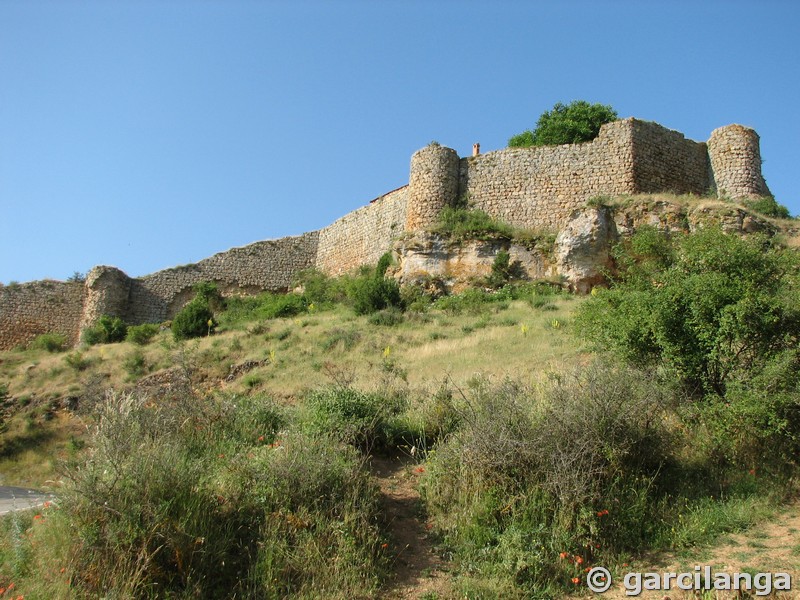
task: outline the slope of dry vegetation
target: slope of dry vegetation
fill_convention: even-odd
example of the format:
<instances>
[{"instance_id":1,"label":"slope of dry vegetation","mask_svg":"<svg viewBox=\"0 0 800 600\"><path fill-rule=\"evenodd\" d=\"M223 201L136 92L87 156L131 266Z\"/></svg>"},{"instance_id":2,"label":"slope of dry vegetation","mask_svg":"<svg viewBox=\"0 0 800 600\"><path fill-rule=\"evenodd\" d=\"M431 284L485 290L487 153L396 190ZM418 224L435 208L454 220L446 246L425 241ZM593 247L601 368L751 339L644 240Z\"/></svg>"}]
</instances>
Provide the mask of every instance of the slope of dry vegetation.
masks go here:
<instances>
[{"instance_id":1,"label":"slope of dry vegetation","mask_svg":"<svg viewBox=\"0 0 800 600\"><path fill-rule=\"evenodd\" d=\"M3 353L1 366L4 423L0 467L6 482L53 488L60 500L37 515L20 513L5 519L0 560L0 588L12 582L29 599L109 596L190 598L377 597L553 598L580 590L586 567L603 564L616 573L659 552L686 553L724 533L736 534L774 511L792 496L798 435L798 274L796 254L759 237L744 241L709 230L677 241L645 229L617 249L618 271L610 288L579 300L545 284L493 282L498 289L433 299L420 289L396 290L384 276L387 263L338 281L308 273L303 294L220 300L210 285L198 289L197 305L214 306L202 337L176 341L168 330L130 342L89 346L68 352L46 347Z\"/></svg>"}]
</instances>

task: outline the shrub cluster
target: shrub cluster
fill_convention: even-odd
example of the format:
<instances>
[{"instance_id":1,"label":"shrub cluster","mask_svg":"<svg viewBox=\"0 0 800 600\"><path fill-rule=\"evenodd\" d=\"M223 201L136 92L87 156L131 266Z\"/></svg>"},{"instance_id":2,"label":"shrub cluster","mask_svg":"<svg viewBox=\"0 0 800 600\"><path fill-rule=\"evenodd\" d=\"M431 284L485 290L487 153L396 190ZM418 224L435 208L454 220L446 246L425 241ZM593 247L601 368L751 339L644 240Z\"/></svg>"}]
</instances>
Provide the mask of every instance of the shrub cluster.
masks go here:
<instances>
[{"instance_id":1,"label":"shrub cluster","mask_svg":"<svg viewBox=\"0 0 800 600\"><path fill-rule=\"evenodd\" d=\"M783 351L793 351L800 339L800 310L791 299L797 294L797 255L774 246L767 239L756 237L744 239L724 234L718 229L704 229L677 242L661 232L645 227L617 250L620 273L610 289L600 292L583 305L578 323L585 336L600 346L612 349L631 363L642 365L661 365L696 395L713 394L724 396L729 381L754 376Z\"/></svg>"},{"instance_id":2,"label":"shrub cluster","mask_svg":"<svg viewBox=\"0 0 800 600\"><path fill-rule=\"evenodd\" d=\"M504 223L497 221L481 210L464 207L453 207L447 206L440 212L437 224L433 227L434 232L456 239L495 239L499 238L510 239L514 232L512 227Z\"/></svg>"},{"instance_id":3,"label":"shrub cluster","mask_svg":"<svg viewBox=\"0 0 800 600\"><path fill-rule=\"evenodd\" d=\"M93 326L84 330L82 338L83 342L89 345L104 344L121 342L126 338L127 332L127 326L121 318L102 315Z\"/></svg>"},{"instance_id":4,"label":"shrub cluster","mask_svg":"<svg viewBox=\"0 0 800 600\"><path fill-rule=\"evenodd\" d=\"M159 333L160 325L148 323L134 326L129 326L127 331L126 340L134 344L142 346L146 345Z\"/></svg>"},{"instance_id":5,"label":"shrub cluster","mask_svg":"<svg viewBox=\"0 0 800 600\"><path fill-rule=\"evenodd\" d=\"M587 565L599 555L640 548L652 539L653 530L663 529L669 521L661 508L662 498L655 483L667 471L672 457L663 418L665 396L658 387L649 386L642 374L605 363L555 381L541 394L510 380L495 386L478 380L455 405L458 428L436 447L423 488L426 504L444 536L446 545L477 578L495 583L501 590L510 584L524 595L554 596L559 587L574 577L574 565L559 559L561 553L577 556Z\"/></svg>"},{"instance_id":6,"label":"shrub cluster","mask_svg":"<svg viewBox=\"0 0 800 600\"><path fill-rule=\"evenodd\" d=\"M758 212L767 216L776 218L787 219L791 218L791 215L787 207L779 203L772 196L768 196L752 200L747 200L743 203L753 211Z\"/></svg>"},{"instance_id":7,"label":"shrub cluster","mask_svg":"<svg viewBox=\"0 0 800 600\"><path fill-rule=\"evenodd\" d=\"M357 276L349 280L346 285L346 293L347 299L351 304L355 313L360 315L374 313L391 307L402 308L403 306L399 285L395 279L386 276L386 271L391 263L391 255L387 253L381 257L375 269L366 268Z\"/></svg>"},{"instance_id":8,"label":"shrub cluster","mask_svg":"<svg viewBox=\"0 0 800 600\"><path fill-rule=\"evenodd\" d=\"M29 555L40 580L49 581L46 597L155 597L251 598L318 597L322 595L343 598L357 597L375 588L380 568L380 538L376 526L376 492L354 451L326 436L286 432L285 412L264 398L199 399L188 394L146 399L134 395L114 396L98 407L98 421L91 456L65 469L65 485L59 493L59 509L44 512L49 526L32 529L27 544L46 543L47 553Z\"/></svg>"},{"instance_id":9,"label":"shrub cluster","mask_svg":"<svg viewBox=\"0 0 800 600\"><path fill-rule=\"evenodd\" d=\"M29 347L33 349L44 350L53 353L60 352L66 349L67 339L63 334L53 333L46 333L38 336L31 342Z\"/></svg>"},{"instance_id":10,"label":"shrub cluster","mask_svg":"<svg viewBox=\"0 0 800 600\"><path fill-rule=\"evenodd\" d=\"M681 417L694 425L696 447L703 452L702 462L717 474L715 478L725 478L730 470L752 469L779 474L795 469L800 440L800 382L797 374L800 370L800 311L798 307L800 258L793 251L780 248L765 238L727 236L717 229L705 229L677 241L654 229L642 229L617 250L618 274L610 289L599 292L581 306L576 322L579 331L598 346L609 350L630 364L658 370L665 379L675 380L694 401L681 406Z\"/></svg>"},{"instance_id":11,"label":"shrub cluster","mask_svg":"<svg viewBox=\"0 0 800 600\"><path fill-rule=\"evenodd\" d=\"M364 392L349 386L336 386L319 389L311 393L308 399L309 415L308 423L311 431L333 436L342 442L365 451L385 449L400 444L404 435L404 427L398 418L405 410L407 403L405 397L398 395L385 396L380 394Z\"/></svg>"},{"instance_id":12,"label":"shrub cluster","mask_svg":"<svg viewBox=\"0 0 800 600\"><path fill-rule=\"evenodd\" d=\"M171 328L175 340L183 340L210 335L214 331L218 324L214 317L214 311L224 308L225 304L215 284L210 282L202 282L195 286L195 297L179 311L173 320Z\"/></svg>"}]
</instances>

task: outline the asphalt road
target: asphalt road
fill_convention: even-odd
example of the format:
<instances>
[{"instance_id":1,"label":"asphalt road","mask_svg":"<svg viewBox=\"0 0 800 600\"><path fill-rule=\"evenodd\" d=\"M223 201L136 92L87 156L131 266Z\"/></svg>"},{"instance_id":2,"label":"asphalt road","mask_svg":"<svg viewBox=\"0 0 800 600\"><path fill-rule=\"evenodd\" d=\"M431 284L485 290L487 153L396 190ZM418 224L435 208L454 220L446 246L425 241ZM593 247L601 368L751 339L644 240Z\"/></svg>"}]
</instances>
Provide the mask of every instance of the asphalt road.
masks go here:
<instances>
[{"instance_id":1,"label":"asphalt road","mask_svg":"<svg viewBox=\"0 0 800 600\"><path fill-rule=\"evenodd\" d=\"M52 495L44 492L13 487L4 486L0 486L0 516L18 510L23 510L32 508L43 505L45 501L54 499Z\"/></svg>"}]
</instances>

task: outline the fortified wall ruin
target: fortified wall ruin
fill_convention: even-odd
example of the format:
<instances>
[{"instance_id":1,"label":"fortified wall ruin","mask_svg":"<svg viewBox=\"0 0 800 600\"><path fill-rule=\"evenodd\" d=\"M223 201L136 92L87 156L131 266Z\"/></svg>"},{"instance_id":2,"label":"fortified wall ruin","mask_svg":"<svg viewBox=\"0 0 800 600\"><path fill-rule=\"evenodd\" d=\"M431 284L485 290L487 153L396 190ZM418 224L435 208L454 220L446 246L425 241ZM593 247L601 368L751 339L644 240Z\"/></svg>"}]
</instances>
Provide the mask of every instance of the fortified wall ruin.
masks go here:
<instances>
[{"instance_id":1,"label":"fortified wall ruin","mask_svg":"<svg viewBox=\"0 0 800 600\"><path fill-rule=\"evenodd\" d=\"M160 322L172 318L193 295L192 286L203 281L215 281L224 294L287 291L300 271L312 267L336 276L364 264L374 264L402 233L426 231L436 224L440 210L467 197L469 205L515 227L563 229L572 215L593 197L665 192L702 195L715 191L718 197L736 200L770 195L762 176L758 134L738 124L715 129L707 143L690 141L681 134L651 122L629 118L604 125L595 141L579 144L525 148L509 148L461 159L452 148L431 144L412 155L408 185L388 193L316 232L255 243L220 253L197 263L168 269L134 279L114 267L96 266L83 282L39 281L0 287L0 350L31 342L39 334L53 332L64 334L70 343L78 343L80 332L103 314L119 317L130 323Z\"/></svg>"}]
</instances>

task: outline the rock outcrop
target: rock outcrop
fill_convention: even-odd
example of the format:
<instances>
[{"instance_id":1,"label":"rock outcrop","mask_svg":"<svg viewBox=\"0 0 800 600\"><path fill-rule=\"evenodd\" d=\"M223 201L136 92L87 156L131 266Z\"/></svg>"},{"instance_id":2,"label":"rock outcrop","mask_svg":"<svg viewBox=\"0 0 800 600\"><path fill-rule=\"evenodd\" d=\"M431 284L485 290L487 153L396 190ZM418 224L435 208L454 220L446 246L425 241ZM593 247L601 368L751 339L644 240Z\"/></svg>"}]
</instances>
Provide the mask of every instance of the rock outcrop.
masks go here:
<instances>
[{"instance_id":1,"label":"rock outcrop","mask_svg":"<svg viewBox=\"0 0 800 600\"><path fill-rule=\"evenodd\" d=\"M402 284L419 284L428 285L431 280L438 280L447 291L458 291L491 274L494 261L500 251L508 251L511 262L523 278L538 279L548 277L553 274L552 262L547 252L509 240L501 239L456 241L433 233L419 232L398 242L395 247L395 252L399 265L396 276Z\"/></svg>"},{"instance_id":2,"label":"rock outcrop","mask_svg":"<svg viewBox=\"0 0 800 600\"><path fill-rule=\"evenodd\" d=\"M554 256L557 273L565 279L571 290L580 293L587 293L596 285L603 283L605 279L604 275L612 266L611 247L619 237L611 208L601 207L599 208L587 208L574 211L568 222L556 238Z\"/></svg>"}]
</instances>

